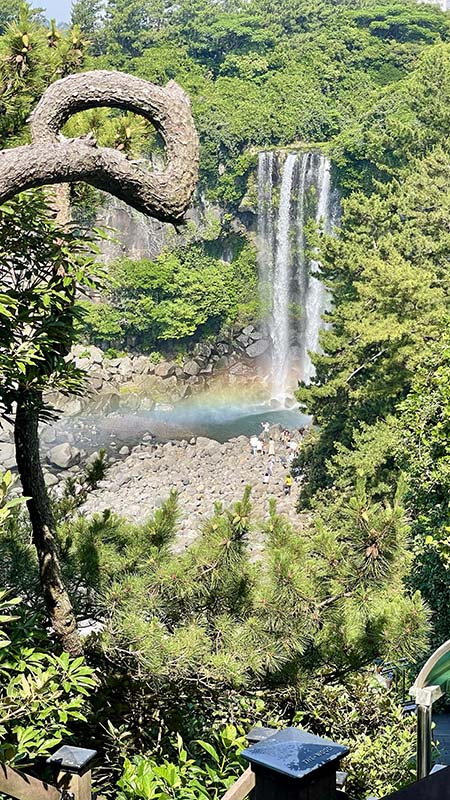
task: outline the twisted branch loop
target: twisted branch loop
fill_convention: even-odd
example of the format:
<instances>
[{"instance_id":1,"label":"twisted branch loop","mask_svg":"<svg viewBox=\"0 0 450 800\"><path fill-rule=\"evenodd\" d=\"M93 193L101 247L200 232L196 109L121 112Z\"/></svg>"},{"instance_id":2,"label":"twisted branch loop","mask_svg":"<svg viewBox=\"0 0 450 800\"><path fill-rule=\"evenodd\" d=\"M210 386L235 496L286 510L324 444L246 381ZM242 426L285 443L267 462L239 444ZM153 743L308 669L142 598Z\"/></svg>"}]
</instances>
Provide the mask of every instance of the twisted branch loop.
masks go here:
<instances>
[{"instance_id":1,"label":"twisted branch loop","mask_svg":"<svg viewBox=\"0 0 450 800\"><path fill-rule=\"evenodd\" d=\"M189 203L198 178L199 144L187 95L174 81L169 82L166 87L160 87L139 78L122 73L99 70L69 76L54 83L48 88L31 116L32 144L0 152L0 203L28 187L82 180L123 200L138 210L165 221L175 221L181 218ZM138 114L149 120L161 134L166 146L167 164L164 170L150 172L143 165L128 160L124 154L112 148L98 147L95 142L80 138L68 140L61 136L60 130L70 117L80 111L99 106L115 107Z\"/></svg>"}]
</instances>

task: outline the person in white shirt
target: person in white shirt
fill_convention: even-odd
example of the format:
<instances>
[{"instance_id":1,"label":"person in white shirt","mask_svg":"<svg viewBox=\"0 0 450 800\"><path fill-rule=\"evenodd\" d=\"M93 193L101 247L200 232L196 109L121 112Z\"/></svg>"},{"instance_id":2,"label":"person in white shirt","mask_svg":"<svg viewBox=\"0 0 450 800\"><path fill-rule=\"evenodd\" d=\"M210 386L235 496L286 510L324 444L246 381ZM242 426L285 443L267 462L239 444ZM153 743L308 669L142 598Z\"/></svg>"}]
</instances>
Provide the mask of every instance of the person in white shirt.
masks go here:
<instances>
[{"instance_id":1,"label":"person in white shirt","mask_svg":"<svg viewBox=\"0 0 450 800\"><path fill-rule=\"evenodd\" d=\"M258 448L258 444L259 440L257 436L253 435L250 439L250 445L252 449L252 455L256 455Z\"/></svg>"}]
</instances>

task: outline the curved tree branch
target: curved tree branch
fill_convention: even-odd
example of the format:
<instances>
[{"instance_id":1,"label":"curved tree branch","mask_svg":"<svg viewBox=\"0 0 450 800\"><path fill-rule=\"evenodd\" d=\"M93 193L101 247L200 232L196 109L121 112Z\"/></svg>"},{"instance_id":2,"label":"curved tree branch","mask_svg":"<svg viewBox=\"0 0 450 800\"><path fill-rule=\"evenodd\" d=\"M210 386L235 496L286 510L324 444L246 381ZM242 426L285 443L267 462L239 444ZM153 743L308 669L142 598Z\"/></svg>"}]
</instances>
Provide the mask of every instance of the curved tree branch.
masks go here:
<instances>
[{"instance_id":1,"label":"curved tree branch","mask_svg":"<svg viewBox=\"0 0 450 800\"><path fill-rule=\"evenodd\" d=\"M159 87L139 78L122 73L99 70L69 76L52 84L44 94L31 117L32 144L0 152L0 204L26 188L81 180L114 195L140 211L164 221L177 221L182 217L190 201L198 177L199 146L188 97L173 80L164 87ZM98 147L94 140L84 137L68 140L61 136L60 129L74 113L98 106L116 107L139 114L149 120L160 133L166 145L167 165L163 171L149 172L144 166L127 159L125 155L112 148Z\"/></svg>"}]
</instances>

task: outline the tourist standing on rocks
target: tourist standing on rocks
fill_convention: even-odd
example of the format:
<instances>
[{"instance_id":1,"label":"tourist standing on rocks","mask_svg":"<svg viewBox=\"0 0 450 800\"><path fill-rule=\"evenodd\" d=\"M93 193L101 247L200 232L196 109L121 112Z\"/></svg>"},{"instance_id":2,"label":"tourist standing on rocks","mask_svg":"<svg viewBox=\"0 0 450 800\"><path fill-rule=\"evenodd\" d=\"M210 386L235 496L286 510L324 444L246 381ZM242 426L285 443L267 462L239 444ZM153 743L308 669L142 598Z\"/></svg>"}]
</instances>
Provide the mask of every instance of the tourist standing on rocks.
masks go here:
<instances>
[{"instance_id":1,"label":"tourist standing on rocks","mask_svg":"<svg viewBox=\"0 0 450 800\"><path fill-rule=\"evenodd\" d=\"M270 423L266 421L261 423L262 431L262 437L265 438L269 433L270 427Z\"/></svg>"},{"instance_id":2,"label":"tourist standing on rocks","mask_svg":"<svg viewBox=\"0 0 450 800\"><path fill-rule=\"evenodd\" d=\"M262 456L263 456L264 452L263 442L262 440L258 438L257 443L257 453Z\"/></svg>"},{"instance_id":3,"label":"tourist standing on rocks","mask_svg":"<svg viewBox=\"0 0 450 800\"><path fill-rule=\"evenodd\" d=\"M292 486L293 482L293 477L289 474L285 477L284 490L285 495L290 495L291 493Z\"/></svg>"},{"instance_id":4,"label":"tourist standing on rocks","mask_svg":"<svg viewBox=\"0 0 450 800\"><path fill-rule=\"evenodd\" d=\"M267 473L268 471L269 475L272 475L274 466L275 464L275 458L270 458L268 464L267 469Z\"/></svg>"},{"instance_id":5,"label":"tourist standing on rocks","mask_svg":"<svg viewBox=\"0 0 450 800\"><path fill-rule=\"evenodd\" d=\"M263 484L267 484L269 483L269 479L270 477L269 472L266 472L264 475L263 480Z\"/></svg>"},{"instance_id":6,"label":"tourist standing on rocks","mask_svg":"<svg viewBox=\"0 0 450 800\"><path fill-rule=\"evenodd\" d=\"M275 456L275 443L273 437L270 437L269 445L268 449L268 453L269 457Z\"/></svg>"},{"instance_id":7,"label":"tourist standing on rocks","mask_svg":"<svg viewBox=\"0 0 450 800\"><path fill-rule=\"evenodd\" d=\"M298 443L294 440L296 439L290 439L287 446L289 450L291 450L294 456L298 448Z\"/></svg>"},{"instance_id":8,"label":"tourist standing on rocks","mask_svg":"<svg viewBox=\"0 0 450 800\"><path fill-rule=\"evenodd\" d=\"M258 446L259 440L258 436L254 435L250 438L250 445L252 449L252 455L256 455L258 451Z\"/></svg>"}]
</instances>

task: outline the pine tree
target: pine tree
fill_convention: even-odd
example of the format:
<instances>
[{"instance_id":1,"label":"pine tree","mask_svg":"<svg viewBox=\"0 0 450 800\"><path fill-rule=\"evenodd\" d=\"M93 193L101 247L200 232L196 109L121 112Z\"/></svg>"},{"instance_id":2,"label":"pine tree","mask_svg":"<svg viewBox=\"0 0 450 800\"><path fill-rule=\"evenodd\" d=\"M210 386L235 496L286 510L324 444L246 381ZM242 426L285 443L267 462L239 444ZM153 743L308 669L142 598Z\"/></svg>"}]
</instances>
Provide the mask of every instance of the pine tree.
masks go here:
<instances>
[{"instance_id":1,"label":"pine tree","mask_svg":"<svg viewBox=\"0 0 450 800\"><path fill-rule=\"evenodd\" d=\"M75 0L72 6L71 20L72 26L77 26L86 37L92 39L97 32L100 24L100 15L103 5L102 0Z\"/></svg>"},{"instance_id":2,"label":"pine tree","mask_svg":"<svg viewBox=\"0 0 450 800\"><path fill-rule=\"evenodd\" d=\"M165 545L175 533L174 497L165 510L170 536L154 537L156 518L138 531L114 518L82 524L84 530L94 525L98 556L89 562L100 563L112 542L111 525L129 541L127 556L122 546L115 559L110 551L108 563L120 565L107 577L103 571L101 604L109 622L104 644L109 658L133 675L145 676L151 684L198 682L212 688L222 684L236 687L277 684L294 687L313 671L336 678L358 669L379 657L410 656L425 649L429 620L419 594L408 595L402 583L412 560L407 548L408 528L399 492L392 502L374 503L361 484L347 502L330 507L312 524L296 531L271 505L269 520L264 528L265 548L261 561L252 561L249 543L256 523L252 521L249 489L241 501L228 510L219 504L197 540L184 554L173 556ZM75 535L72 546L78 549L81 540Z\"/></svg>"}]
</instances>

